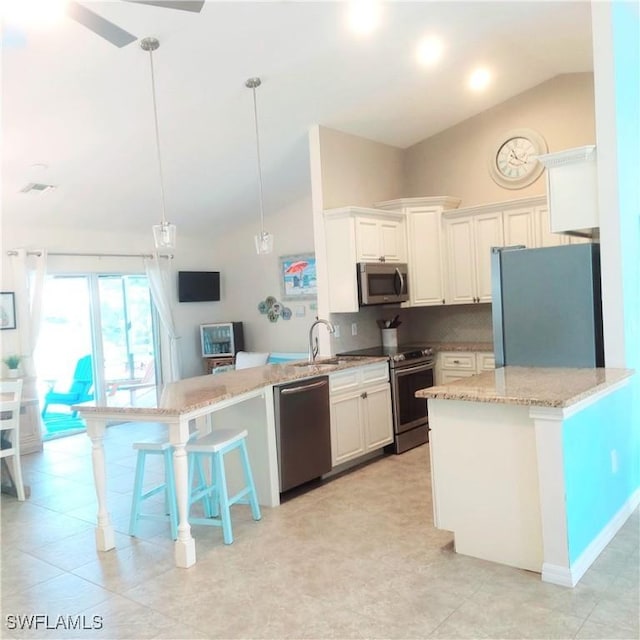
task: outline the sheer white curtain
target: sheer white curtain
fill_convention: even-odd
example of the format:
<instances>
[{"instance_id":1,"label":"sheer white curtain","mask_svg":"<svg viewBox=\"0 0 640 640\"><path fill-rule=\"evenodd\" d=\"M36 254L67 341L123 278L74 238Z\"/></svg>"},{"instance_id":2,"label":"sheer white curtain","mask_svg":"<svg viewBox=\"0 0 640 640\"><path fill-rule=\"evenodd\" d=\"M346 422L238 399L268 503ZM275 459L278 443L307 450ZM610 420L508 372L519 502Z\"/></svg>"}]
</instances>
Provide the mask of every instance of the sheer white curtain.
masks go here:
<instances>
[{"instance_id":1,"label":"sheer white curtain","mask_svg":"<svg viewBox=\"0 0 640 640\"><path fill-rule=\"evenodd\" d=\"M145 258L144 262L153 302L157 310L169 344L168 365L167 375L164 382L172 382L180 379L180 362L178 344L179 337L176 332L172 311L171 296L173 291L172 282L172 271L170 267L170 260L156 256L149 258Z\"/></svg>"},{"instance_id":2,"label":"sheer white curtain","mask_svg":"<svg viewBox=\"0 0 640 640\"><path fill-rule=\"evenodd\" d=\"M35 251L22 248L16 250L12 256L15 296L19 335L23 373L27 376L37 376L33 356L39 335L42 319L44 282L46 277L47 253L44 249Z\"/></svg>"}]
</instances>

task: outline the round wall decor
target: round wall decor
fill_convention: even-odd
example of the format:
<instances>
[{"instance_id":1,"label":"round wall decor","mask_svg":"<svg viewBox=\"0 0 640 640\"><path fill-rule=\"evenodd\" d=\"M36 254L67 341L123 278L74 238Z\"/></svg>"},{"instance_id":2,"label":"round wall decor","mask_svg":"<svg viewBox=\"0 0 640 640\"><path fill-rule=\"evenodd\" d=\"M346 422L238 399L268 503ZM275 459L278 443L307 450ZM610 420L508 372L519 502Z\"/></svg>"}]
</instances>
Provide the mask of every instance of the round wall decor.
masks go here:
<instances>
[{"instance_id":1,"label":"round wall decor","mask_svg":"<svg viewBox=\"0 0 640 640\"><path fill-rule=\"evenodd\" d=\"M547 152L547 144L543 137L538 133L530 129L514 129L501 135L491 148L488 162L489 172L493 180L502 187L509 189L518 189L523 188L531 184L540 177L544 170L544 166L538 161L537 156Z\"/></svg>"}]
</instances>

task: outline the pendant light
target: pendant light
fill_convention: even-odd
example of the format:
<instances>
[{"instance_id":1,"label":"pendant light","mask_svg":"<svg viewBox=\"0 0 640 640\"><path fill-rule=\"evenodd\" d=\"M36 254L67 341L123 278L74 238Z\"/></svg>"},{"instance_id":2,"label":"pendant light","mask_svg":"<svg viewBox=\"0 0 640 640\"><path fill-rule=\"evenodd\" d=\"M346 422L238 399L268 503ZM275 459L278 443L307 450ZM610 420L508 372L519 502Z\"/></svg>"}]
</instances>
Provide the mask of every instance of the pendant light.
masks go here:
<instances>
[{"instance_id":1,"label":"pendant light","mask_svg":"<svg viewBox=\"0 0 640 640\"><path fill-rule=\"evenodd\" d=\"M256 92L256 88L261 85L261 81L259 77L249 78L245 83L245 86L251 89L253 93L254 117L256 142L257 160L257 168L259 188L260 224L260 232L254 236L256 252L260 255L272 253L273 249L273 235L264 229L264 218L263 189L260 152Z\"/></svg>"},{"instance_id":2,"label":"pendant light","mask_svg":"<svg viewBox=\"0 0 640 640\"><path fill-rule=\"evenodd\" d=\"M160 150L159 131L156 98L154 69L152 52L159 48L160 43L156 38L150 37L140 40L140 45L143 50L149 52L151 75L151 82L155 130L156 148L160 182L161 204L161 211L162 215L160 224L154 225L152 227L155 245L156 249L171 249L175 247L176 237L176 226L170 223L166 220L165 209L165 194L163 180L163 170Z\"/></svg>"}]
</instances>

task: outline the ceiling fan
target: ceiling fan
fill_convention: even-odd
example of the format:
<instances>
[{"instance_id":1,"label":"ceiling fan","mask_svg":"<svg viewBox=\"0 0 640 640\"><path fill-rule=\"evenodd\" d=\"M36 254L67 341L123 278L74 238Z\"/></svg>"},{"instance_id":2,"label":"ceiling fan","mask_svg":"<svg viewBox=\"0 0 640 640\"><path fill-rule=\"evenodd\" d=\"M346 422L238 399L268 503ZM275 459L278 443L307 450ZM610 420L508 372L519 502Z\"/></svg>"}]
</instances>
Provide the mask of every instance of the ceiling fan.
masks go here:
<instances>
[{"instance_id":1,"label":"ceiling fan","mask_svg":"<svg viewBox=\"0 0 640 640\"><path fill-rule=\"evenodd\" d=\"M74 0L69 0L66 13L72 18L95 33L118 47L123 47L139 39L130 33ZM133 2L167 8L195 12L200 12L206 0L123 0L129 2Z\"/></svg>"}]
</instances>

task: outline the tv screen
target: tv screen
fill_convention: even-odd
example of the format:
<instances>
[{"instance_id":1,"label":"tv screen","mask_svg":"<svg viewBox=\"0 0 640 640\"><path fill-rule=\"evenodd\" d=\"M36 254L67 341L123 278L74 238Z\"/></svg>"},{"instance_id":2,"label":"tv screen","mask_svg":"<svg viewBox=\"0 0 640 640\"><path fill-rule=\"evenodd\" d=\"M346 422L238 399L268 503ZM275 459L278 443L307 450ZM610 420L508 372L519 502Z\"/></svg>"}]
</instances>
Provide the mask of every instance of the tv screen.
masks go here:
<instances>
[{"instance_id":1,"label":"tv screen","mask_svg":"<svg viewBox=\"0 0 640 640\"><path fill-rule=\"evenodd\" d=\"M220 273L216 271L178 271L178 292L179 302L220 301Z\"/></svg>"}]
</instances>

